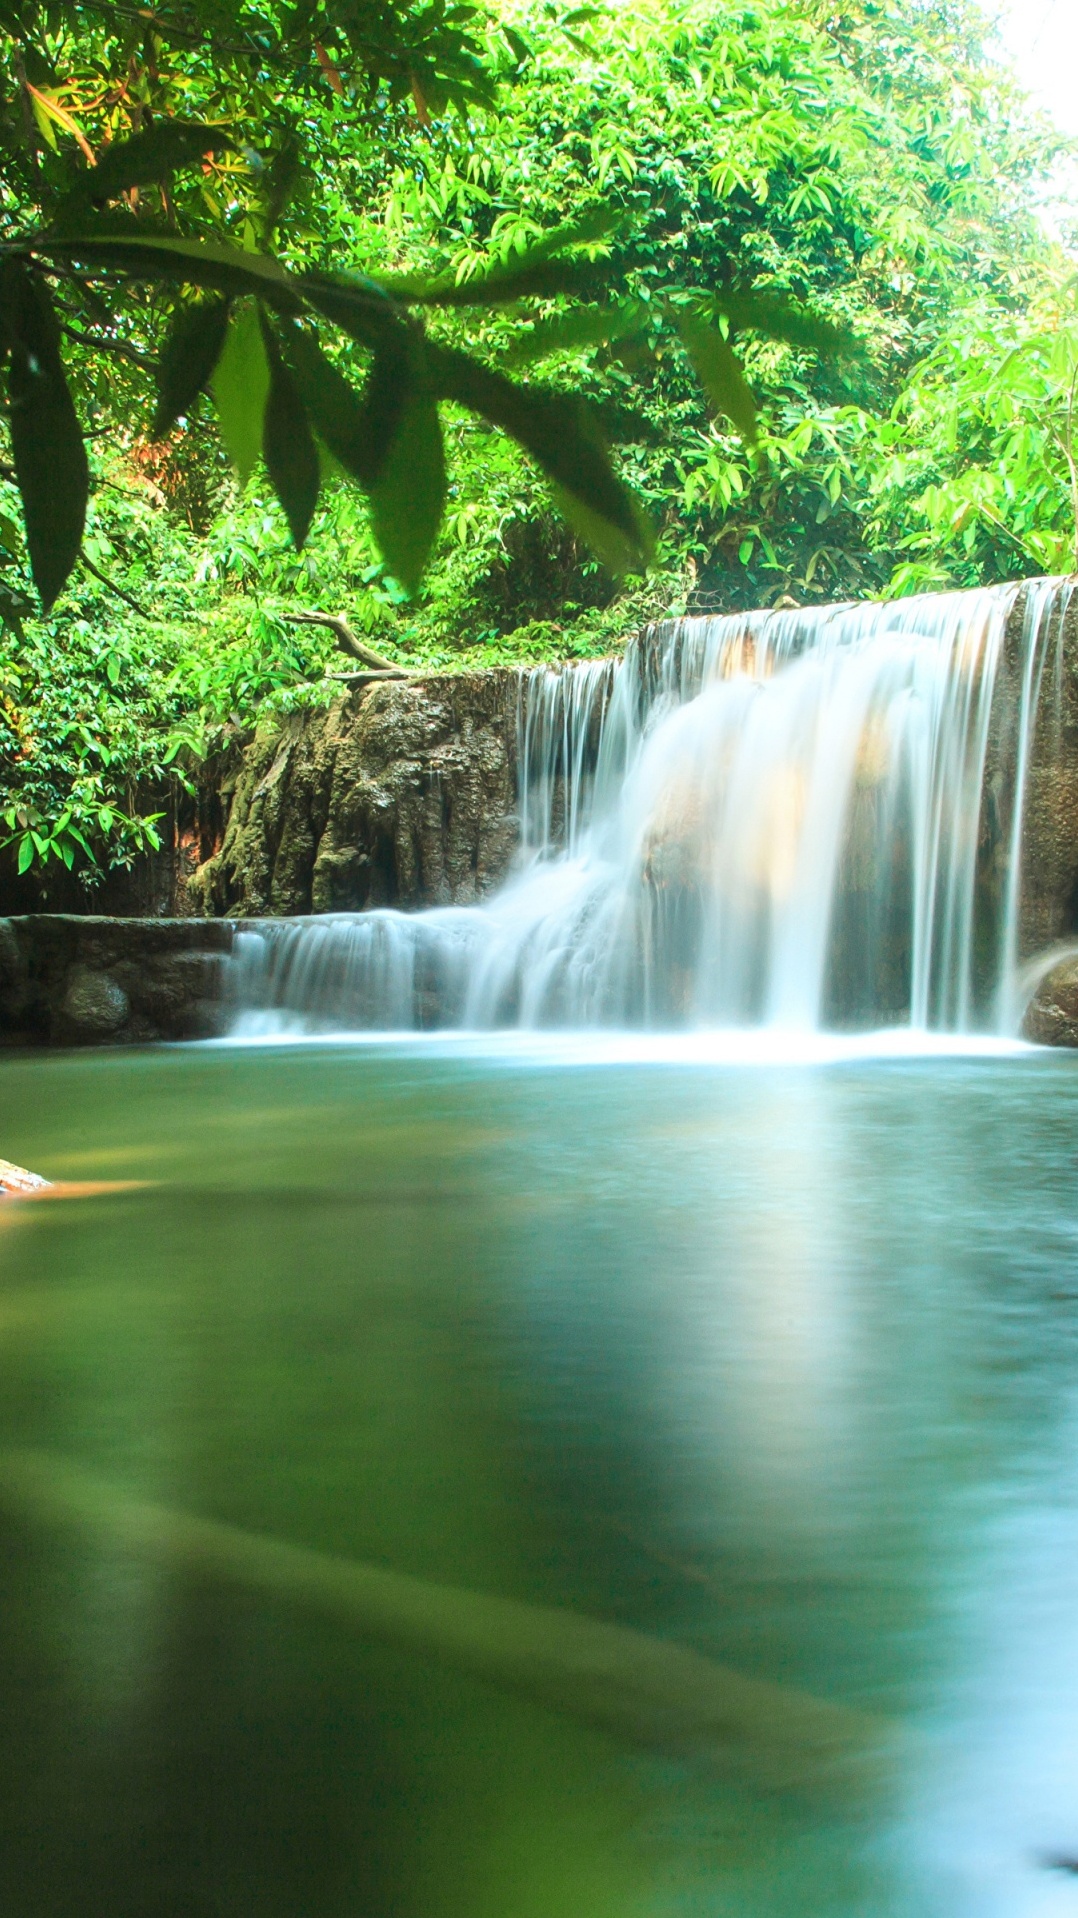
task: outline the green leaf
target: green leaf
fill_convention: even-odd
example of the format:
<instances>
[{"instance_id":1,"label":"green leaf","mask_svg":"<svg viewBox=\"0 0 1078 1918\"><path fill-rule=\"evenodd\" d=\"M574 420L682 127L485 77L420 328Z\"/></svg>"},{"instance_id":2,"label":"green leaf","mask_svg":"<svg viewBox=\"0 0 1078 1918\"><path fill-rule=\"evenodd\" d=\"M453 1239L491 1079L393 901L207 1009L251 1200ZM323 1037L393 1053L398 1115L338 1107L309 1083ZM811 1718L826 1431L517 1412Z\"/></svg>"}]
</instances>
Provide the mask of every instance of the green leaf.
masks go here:
<instances>
[{"instance_id":1,"label":"green leaf","mask_svg":"<svg viewBox=\"0 0 1078 1918\"><path fill-rule=\"evenodd\" d=\"M11 442L18 488L21 496L31 571L44 611L50 610L77 560L82 540L89 486L88 466L81 430L69 392L60 355L58 330L48 290L18 261L7 262L0 280L0 306L10 351L8 378Z\"/></svg>"},{"instance_id":2,"label":"green leaf","mask_svg":"<svg viewBox=\"0 0 1078 1918\"><path fill-rule=\"evenodd\" d=\"M158 395L152 430L154 439L164 438L179 418L187 415L209 382L222 351L229 315L228 300L217 299L179 309L164 347L158 373Z\"/></svg>"},{"instance_id":3,"label":"green leaf","mask_svg":"<svg viewBox=\"0 0 1078 1918\"><path fill-rule=\"evenodd\" d=\"M396 310L386 291L377 283L362 276L352 276L336 279L323 275L305 275L298 284L312 306L362 345L372 348L382 345L395 335L403 343L407 336L407 322Z\"/></svg>"},{"instance_id":4,"label":"green leaf","mask_svg":"<svg viewBox=\"0 0 1078 1918\"><path fill-rule=\"evenodd\" d=\"M515 57L518 65L526 64L533 56L533 47L519 32L509 25L501 23L501 31Z\"/></svg>"},{"instance_id":5,"label":"green leaf","mask_svg":"<svg viewBox=\"0 0 1078 1918\"><path fill-rule=\"evenodd\" d=\"M258 312L254 305L246 301L232 312L221 353L210 384L225 445L239 476L241 487L246 485L262 450L264 418L270 383L270 375Z\"/></svg>"},{"instance_id":6,"label":"green leaf","mask_svg":"<svg viewBox=\"0 0 1078 1918\"><path fill-rule=\"evenodd\" d=\"M778 295L750 290L745 291L721 290L710 297L713 308L727 317L732 325L738 329L751 328L767 337L811 350L822 355L858 355L864 350L849 329L841 327Z\"/></svg>"},{"instance_id":7,"label":"green leaf","mask_svg":"<svg viewBox=\"0 0 1078 1918\"><path fill-rule=\"evenodd\" d=\"M620 578L627 573L640 570L650 558L653 546L652 534L642 513L634 506L634 527L632 533L627 533L602 515L595 512L574 493L555 483L551 490L557 507L575 533L587 544L615 578Z\"/></svg>"},{"instance_id":8,"label":"green leaf","mask_svg":"<svg viewBox=\"0 0 1078 1918\"><path fill-rule=\"evenodd\" d=\"M96 167L78 178L77 184L66 194L60 210L61 219L66 211L76 212L88 203L99 205L133 188L156 183L167 179L177 168L195 165L207 155L230 149L235 145L231 135L221 127L175 119L162 119L126 140L115 142L100 153Z\"/></svg>"},{"instance_id":9,"label":"green leaf","mask_svg":"<svg viewBox=\"0 0 1078 1918\"><path fill-rule=\"evenodd\" d=\"M326 357L311 331L290 324L284 332L284 349L312 423L336 462L365 488L371 486L386 455L395 420L387 417L392 388L382 369L372 407L373 375L365 404L337 368ZM404 394L401 386L395 417L399 417Z\"/></svg>"},{"instance_id":10,"label":"green leaf","mask_svg":"<svg viewBox=\"0 0 1078 1918\"><path fill-rule=\"evenodd\" d=\"M79 260L88 266L121 271L136 279L173 279L236 296L253 292L270 301L280 312L299 313L304 305L297 283L274 256L247 252L224 243L148 234L129 235L109 234L74 237L46 236L33 242L35 254Z\"/></svg>"},{"instance_id":11,"label":"green leaf","mask_svg":"<svg viewBox=\"0 0 1078 1918\"><path fill-rule=\"evenodd\" d=\"M698 378L714 408L727 415L746 440L753 442L757 439L757 413L756 404L734 352L717 328L709 326L690 314L682 312L676 316L678 332Z\"/></svg>"},{"instance_id":12,"label":"green leaf","mask_svg":"<svg viewBox=\"0 0 1078 1918\"><path fill-rule=\"evenodd\" d=\"M321 478L319 457L300 391L281 354L277 340L263 314L262 331L270 378L269 391L264 410L263 450L270 479L287 518L295 547L302 549L317 505Z\"/></svg>"},{"instance_id":13,"label":"green leaf","mask_svg":"<svg viewBox=\"0 0 1078 1918\"><path fill-rule=\"evenodd\" d=\"M445 493L444 451L436 401L429 388L423 335L395 323L382 335L362 401L323 353L311 332L292 325L285 330L285 351L312 422L332 455L369 493L373 531L388 569L409 592L416 589L441 522Z\"/></svg>"},{"instance_id":14,"label":"green leaf","mask_svg":"<svg viewBox=\"0 0 1078 1918\"><path fill-rule=\"evenodd\" d=\"M408 362L389 364L388 356L375 359L367 401L380 428L393 421L379 469L369 491L372 527L387 568L408 592L415 591L431 552L442 518L446 486L444 449L436 399L429 388L422 339L415 340Z\"/></svg>"},{"instance_id":15,"label":"green leaf","mask_svg":"<svg viewBox=\"0 0 1078 1918\"><path fill-rule=\"evenodd\" d=\"M605 289L625 268L627 261L563 259L527 254L515 263L499 266L459 283L447 280L425 283L412 280L388 280L383 283L388 293L400 303L453 307L484 306L512 303L521 298L592 295Z\"/></svg>"},{"instance_id":16,"label":"green leaf","mask_svg":"<svg viewBox=\"0 0 1078 1918\"><path fill-rule=\"evenodd\" d=\"M25 833L20 841L18 857L18 872L21 876L26 872L32 863L35 851L33 840L29 833Z\"/></svg>"},{"instance_id":17,"label":"green leaf","mask_svg":"<svg viewBox=\"0 0 1078 1918\"><path fill-rule=\"evenodd\" d=\"M444 277L434 281L424 281L415 277L387 278L380 283L393 298L405 303L459 306L502 303L532 294L576 292L605 285L611 276L610 263L574 260L560 257L573 248L606 240L626 226L626 213L605 205L590 209L576 220L546 233L512 261L498 263L463 282Z\"/></svg>"},{"instance_id":18,"label":"green leaf","mask_svg":"<svg viewBox=\"0 0 1078 1918\"><path fill-rule=\"evenodd\" d=\"M375 352L364 396L364 413L372 464L369 484L375 484L386 466L394 440L402 428L405 414L416 389L426 389L428 384L426 344L422 334L390 334Z\"/></svg>"},{"instance_id":19,"label":"green leaf","mask_svg":"<svg viewBox=\"0 0 1078 1918\"><path fill-rule=\"evenodd\" d=\"M625 338L641 330L648 312L643 302L629 300L610 305L574 307L539 322L514 340L509 356L512 363L527 363L557 352L579 350Z\"/></svg>"},{"instance_id":20,"label":"green leaf","mask_svg":"<svg viewBox=\"0 0 1078 1918\"><path fill-rule=\"evenodd\" d=\"M428 342L427 353L437 394L465 406L503 429L532 455L545 473L575 501L581 531L598 552L618 550L618 570L626 570L625 555L636 565L646 564L650 542L635 502L613 472L607 451L583 402L574 396L514 383L454 349Z\"/></svg>"}]
</instances>

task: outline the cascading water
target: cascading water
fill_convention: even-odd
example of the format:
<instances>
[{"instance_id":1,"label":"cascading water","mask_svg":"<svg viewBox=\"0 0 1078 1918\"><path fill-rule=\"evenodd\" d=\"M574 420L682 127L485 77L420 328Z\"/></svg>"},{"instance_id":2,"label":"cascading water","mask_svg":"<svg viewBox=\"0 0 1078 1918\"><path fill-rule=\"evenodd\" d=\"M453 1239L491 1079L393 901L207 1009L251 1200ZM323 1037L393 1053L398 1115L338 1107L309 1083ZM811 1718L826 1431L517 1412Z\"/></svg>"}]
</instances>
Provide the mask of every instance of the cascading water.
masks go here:
<instances>
[{"instance_id":1,"label":"cascading water","mask_svg":"<svg viewBox=\"0 0 1078 1918\"><path fill-rule=\"evenodd\" d=\"M1052 637L1060 635L1071 588L1060 580L1028 585L1019 650L1021 682L1002 888L991 902L980 898L987 742L1014 587L889 603L679 620L653 629L617 662L598 662L522 677L519 731L520 854L514 876L484 905L407 914L386 910L285 921L239 937L234 982L242 1029L599 1026L768 1026L805 1031L840 1024L1007 1030L1015 1016L1022 820L1037 705Z\"/></svg>"}]
</instances>

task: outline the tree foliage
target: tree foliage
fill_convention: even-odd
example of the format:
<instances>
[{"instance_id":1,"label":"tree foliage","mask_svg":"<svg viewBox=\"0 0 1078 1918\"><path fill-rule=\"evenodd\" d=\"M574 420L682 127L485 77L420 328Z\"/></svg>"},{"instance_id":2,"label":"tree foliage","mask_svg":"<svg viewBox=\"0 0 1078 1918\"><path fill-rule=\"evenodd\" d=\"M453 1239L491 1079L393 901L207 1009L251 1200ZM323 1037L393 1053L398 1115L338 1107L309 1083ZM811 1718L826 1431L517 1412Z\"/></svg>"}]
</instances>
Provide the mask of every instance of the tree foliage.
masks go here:
<instances>
[{"instance_id":1,"label":"tree foliage","mask_svg":"<svg viewBox=\"0 0 1078 1918\"><path fill-rule=\"evenodd\" d=\"M321 487L324 450L369 494L372 526L389 568L408 591L418 585L440 526L446 488L440 406L452 401L517 439L554 485L561 504L615 572L641 565L651 543L642 515L612 466L598 422L577 398L508 378L463 350L430 337L423 310L508 307L619 286L638 264L632 246L608 250L622 221L597 201L570 223L537 230L519 257L450 277L331 271L316 261L328 235L293 229L285 256L272 245L303 163L330 171L327 106L346 99L353 110L347 125L377 164L392 147L394 106L408 90L422 125L451 104L464 114L491 101L496 71L475 40L476 12L466 5L393 6L324 0L255 9L227 0L211 8L168 4L158 10L22 1L4 11L16 85L0 143L10 233L2 247L0 355L8 360L14 475L23 502L31 574L48 611L77 561L89 488L85 458L72 456L77 427L63 364L62 335L144 366L150 356L141 342L163 300L172 318L159 360L156 420L159 431L210 388L242 482L261 454L298 546L306 539ZM751 432L755 405L720 327L721 290L706 282L697 296L675 287L670 295L680 335L712 401ZM323 352L327 327L358 350L366 379L360 392ZM811 330L811 319L772 299L751 315L764 331ZM506 24L501 37L518 58L529 49L523 36ZM62 494L41 484L45 466L65 469ZM592 193L604 191L609 165L600 154ZM594 256L597 241L610 254L600 268Z\"/></svg>"},{"instance_id":2,"label":"tree foliage","mask_svg":"<svg viewBox=\"0 0 1078 1918\"><path fill-rule=\"evenodd\" d=\"M0 3L12 84L0 120L0 256L11 453L0 518L0 665L10 742L0 737L13 847L30 861L85 858L71 824L97 856L132 856L139 792L269 702L326 697L327 642L277 619L297 603L347 609L385 651L437 664L609 649L638 618L682 604L730 607L968 583L1071 562L1074 404L1070 264L1037 223L1035 197L1058 148L985 53L981 10L960 0L717 0L565 9L554 0L504 0L495 18L466 6L323 3L119 6ZM52 615L34 620L26 548L35 580ZM85 464L76 448L72 405L92 449Z\"/></svg>"}]
</instances>

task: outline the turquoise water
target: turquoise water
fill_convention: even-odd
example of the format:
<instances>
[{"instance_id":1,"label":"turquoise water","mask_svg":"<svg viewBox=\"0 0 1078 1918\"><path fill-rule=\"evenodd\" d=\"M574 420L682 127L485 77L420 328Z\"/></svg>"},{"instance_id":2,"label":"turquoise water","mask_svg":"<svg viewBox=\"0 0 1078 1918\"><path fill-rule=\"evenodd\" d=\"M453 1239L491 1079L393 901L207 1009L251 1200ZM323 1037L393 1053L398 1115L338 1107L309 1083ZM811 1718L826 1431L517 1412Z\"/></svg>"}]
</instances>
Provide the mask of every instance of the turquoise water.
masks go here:
<instances>
[{"instance_id":1,"label":"turquoise water","mask_svg":"<svg viewBox=\"0 0 1078 1918\"><path fill-rule=\"evenodd\" d=\"M3 1152L54 1178L142 1185L0 1213L0 1912L21 1918L720 1918L1020 1918L1078 1911L1078 1577L1078 1061L1038 1052L891 1058L820 1042L798 1063L685 1041L452 1041L187 1049L7 1060L0 1067ZM673 1678L670 1710L639 1710L638 1677L670 1643L699 1655L702 1687L751 1680L737 1725L705 1735ZM354 1567L408 1575L391 1590L435 1621L410 1641L395 1615L373 1628ZM605 1705L563 1669L580 1619L619 1650ZM444 1622L460 1594L479 1624L466 1654ZM844 1748L826 1762L813 1745L818 1719ZM538 1607L551 1665L531 1668Z\"/></svg>"}]
</instances>

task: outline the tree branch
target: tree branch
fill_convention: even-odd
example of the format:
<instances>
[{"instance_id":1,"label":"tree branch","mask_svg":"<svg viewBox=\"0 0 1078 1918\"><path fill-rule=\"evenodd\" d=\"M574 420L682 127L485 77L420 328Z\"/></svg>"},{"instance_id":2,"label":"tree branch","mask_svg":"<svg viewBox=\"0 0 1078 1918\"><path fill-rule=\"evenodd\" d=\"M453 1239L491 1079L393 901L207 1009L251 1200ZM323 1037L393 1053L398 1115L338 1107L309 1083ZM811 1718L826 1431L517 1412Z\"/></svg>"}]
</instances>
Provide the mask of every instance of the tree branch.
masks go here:
<instances>
[{"instance_id":1,"label":"tree branch","mask_svg":"<svg viewBox=\"0 0 1078 1918\"><path fill-rule=\"evenodd\" d=\"M66 336L82 346L114 354L127 359L144 370L156 371L157 363L151 356L121 340L111 340L101 337L83 333L66 322L61 322L61 330Z\"/></svg>"},{"instance_id":2,"label":"tree branch","mask_svg":"<svg viewBox=\"0 0 1078 1918\"><path fill-rule=\"evenodd\" d=\"M114 595L143 617L148 619L153 616L129 593L115 584L89 557L84 550L78 555L83 566Z\"/></svg>"},{"instance_id":3,"label":"tree branch","mask_svg":"<svg viewBox=\"0 0 1078 1918\"><path fill-rule=\"evenodd\" d=\"M285 623L315 625L327 628L334 633L340 650L375 671L402 678L408 677L407 671L357 639L344 617L319 613L303 612L283 615Z\"/></svg>"}]
</instances>

